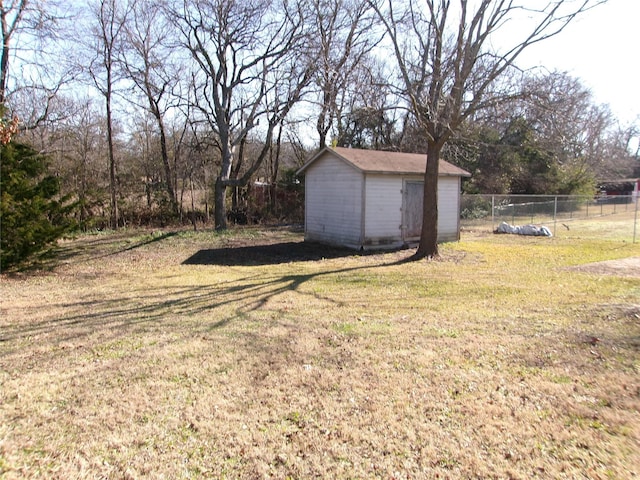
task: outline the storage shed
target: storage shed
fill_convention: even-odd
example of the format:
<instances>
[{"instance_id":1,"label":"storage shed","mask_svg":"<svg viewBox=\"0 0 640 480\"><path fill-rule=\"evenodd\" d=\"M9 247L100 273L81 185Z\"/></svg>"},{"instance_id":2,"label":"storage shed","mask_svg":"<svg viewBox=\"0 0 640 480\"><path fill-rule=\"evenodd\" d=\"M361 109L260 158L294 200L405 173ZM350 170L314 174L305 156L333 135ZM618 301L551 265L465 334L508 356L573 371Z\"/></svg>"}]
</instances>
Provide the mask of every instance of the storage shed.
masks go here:
<instances>
[{"instance_id":1,"label":"storage shed","mask_svg":"<svg viewBox=\"0 0 640 480\"><path fill-rule=\"evenodd\" d=\"M413 154L344 148L324 148L309 160L297 173L305 175L305 240L358 249L398 248L419 241L422 222L422 203L426 154ZM438 196L438 242L459 240L459 221L461 178L471 174L445 161L441 160L439 167Z\"/></svg>"}]
</instances>

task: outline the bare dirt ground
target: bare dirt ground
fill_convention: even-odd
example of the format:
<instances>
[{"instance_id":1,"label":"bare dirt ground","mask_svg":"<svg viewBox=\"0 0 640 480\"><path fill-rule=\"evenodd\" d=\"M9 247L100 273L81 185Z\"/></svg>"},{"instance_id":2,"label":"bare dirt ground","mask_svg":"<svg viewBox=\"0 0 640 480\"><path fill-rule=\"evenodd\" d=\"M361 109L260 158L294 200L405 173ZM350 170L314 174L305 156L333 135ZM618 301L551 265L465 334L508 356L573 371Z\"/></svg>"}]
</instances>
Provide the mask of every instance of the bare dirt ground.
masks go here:
<instances>
[{"instance_id":1,"label":"bare dirt ground","mask_svg":"<svg viewBox=\"0 0 640 480\"><path fill-rule=\"evenodd\" d=\"M640 257L630 257L628 258L590 263L574 267L572 269L588 273L602 275L614 275L624 277L640 278Z\"/></svg>"}]
</instances>

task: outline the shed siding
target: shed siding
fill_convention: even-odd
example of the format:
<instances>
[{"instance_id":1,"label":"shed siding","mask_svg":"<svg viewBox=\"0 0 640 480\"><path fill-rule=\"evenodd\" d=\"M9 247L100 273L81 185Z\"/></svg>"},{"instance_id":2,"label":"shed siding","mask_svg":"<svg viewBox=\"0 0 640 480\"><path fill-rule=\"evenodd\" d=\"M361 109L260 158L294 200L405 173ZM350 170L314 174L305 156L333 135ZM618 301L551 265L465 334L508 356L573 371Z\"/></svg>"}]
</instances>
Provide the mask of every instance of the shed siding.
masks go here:
<instances>
[{"instance_id":1,"label":"shed siding","mask_svg":"<svg viewBox=\"0 0 640 480\"><path fill-rule=\"evenodd\" d=\"M459 213L460 191L460 177L440 177L438 181L438 241L441 242L459 240Z\"/></svg>"},{"instance_id":2,"label":"shed siding","mask_svg":"<svg viewBox=\"0 0 640 480\"><path fill-rule=\"evenodd\" d=\"M365 199L365 235L364 244L372 246L401 244L403 240L402 236L403 218L402 212L403 204L403 187L406 181L423 182L422 176L405 176L370 174L366 176ZM459 240L459 220L458 216L459 206L459 192L460 184L459 177L440 177L438 184L438 242Z\"/></svg>"},{"instance_id":3,"label":"shed siding","mask_svg":"<svg viewBox=\"0 0 640 480\"><path fill-rule=\"evenodd\" d=\"M308 240L340 245L357 246L361 244L361 224L363 175L359 172L341 160L330 155L325 155L306 171L305 186L305 238Z\"/></svg>"},{"instance_id":4,"label":"shed siding","mask_svg":"<svg viewBox=\"0 0 640 480\"><path fill-rule=\"evenodd\" d=\"M401 220L402 196L402 176L370 174L366 177L365 212L365 245L393 245L401 242Z\"/></svg>"},{"instance_id":5,"label":"shed siding","mask_svg":"<svg viewBox=\"0 0 640 480\"><path fill-rule=\"evenodd\" d=\"M438 242L442 242L459 240L459 196L460 182L459 177L450 177L440 176L438 182ZM404 177L405 182L418 182L423 185L423 177ZM419 240L419 232L414 236L405 237L405 240L413 242ZM421 206L418 215L422 215ZM407 220L403 214L400 218ZM406 208L407 204L402 206Z\"/></svg>"},{"instance_id":6,"label":"shed siding","mask_svg":"<svg viewBox=\"0 0 640 480\"><path fill-rule=\"evenodd\" d=\"M368 170L346 154L346 159L329 149L325 149L305 165L305 240L357 248L389 248L401 246L407 242L413 243L419 239L419 228L421 204L420 186L412 183L423 183L422 173L402 173L398 171ZM438 180L438 242L459 240L460 176L467 172L455 170L454 176L441 175ZM406 185L412 186L405 194ZM408 232L415 236L407 237Z\"/></svg>"}]
</instances>

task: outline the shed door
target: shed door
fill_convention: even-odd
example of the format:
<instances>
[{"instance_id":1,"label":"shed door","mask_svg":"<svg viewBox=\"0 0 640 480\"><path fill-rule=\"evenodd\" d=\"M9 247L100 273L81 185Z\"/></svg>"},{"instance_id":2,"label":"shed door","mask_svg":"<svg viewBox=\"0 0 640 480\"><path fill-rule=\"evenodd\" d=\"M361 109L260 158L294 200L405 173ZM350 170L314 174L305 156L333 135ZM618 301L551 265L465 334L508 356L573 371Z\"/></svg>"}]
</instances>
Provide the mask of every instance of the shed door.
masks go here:
<instances>
[{"instance_id":1,"label":"shed door","mask_svg":"<svg viewBox=\"0 0 640 480\"><path fill-rule=\"evenodd\" d=\"M423 212L423 202L424 182L406 182L404 187L403 204L403 213L404 239L419 237L421 232Z\"/></svg>"}]
</instances>

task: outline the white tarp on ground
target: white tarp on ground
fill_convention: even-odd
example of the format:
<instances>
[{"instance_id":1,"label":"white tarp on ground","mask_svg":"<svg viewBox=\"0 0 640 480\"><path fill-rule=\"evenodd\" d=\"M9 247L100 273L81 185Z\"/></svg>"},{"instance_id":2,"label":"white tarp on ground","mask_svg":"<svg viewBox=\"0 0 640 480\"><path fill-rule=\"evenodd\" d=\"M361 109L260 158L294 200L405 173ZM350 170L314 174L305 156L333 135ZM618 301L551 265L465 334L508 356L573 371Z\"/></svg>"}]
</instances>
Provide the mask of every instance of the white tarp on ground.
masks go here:
<instances>
[{"instance_id":1,"label":"white tarp on ground","mask_svg":"<svg viewBox=\"0 0 640 480\"><path fill-rule=\"evenodd\" d=\"M534 225L530 225L518 226L510 225L503 221L498 227L494 233L503 233L524 235L535 236L544 236L551 237L552 235L551 231L545 226L538 227Z\"/></svg>"}]
</instances>

